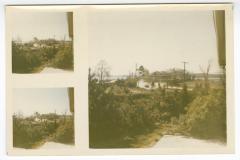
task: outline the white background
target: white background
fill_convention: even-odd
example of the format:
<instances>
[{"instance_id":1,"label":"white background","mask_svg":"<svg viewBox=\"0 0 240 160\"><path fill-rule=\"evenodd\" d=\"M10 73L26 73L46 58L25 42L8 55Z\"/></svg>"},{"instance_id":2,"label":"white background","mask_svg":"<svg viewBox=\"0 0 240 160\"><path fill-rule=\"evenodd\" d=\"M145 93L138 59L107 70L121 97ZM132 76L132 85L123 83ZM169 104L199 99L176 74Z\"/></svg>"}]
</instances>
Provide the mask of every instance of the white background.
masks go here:
<instances>
[{"instance_id":1,"label":"white background","mask_svg":"<svg viewBox=\"0 0 240 160\"><path fill-rule=\"evenodd\" d=\"M203 159L236 160L240 159L240 124L240 96L239 98L240 92L240 43L240 1L238 0L226 1L228 0L131 0L87 0L47 0L0 0L0 160L10 160L14 159L19 160L31 160L29 159L41 160L45 159L50 160L56 159L61 160L66 159L70 160L81 159L99 159L103 160L107 159L114 159L121 160L119 159L130 160L134 160L139 159L141 160L150 159L157 160L155 159L172 160L199 160ZM137 156L86 156L56 157L58 156L44 157L29 157L31 156L26 157L8 156L6 154L6 146L5 148L6 140L6 134L5 127L6 129L6 124L5 91L5 52L5 10L5 5L18 4L24 5L25 4L83 4L116 3L222 3L224 2L230 2L234 3L234 49L235 84L235 100L236 134L235 132L236 138L236 150L235 154L227 155L167 155Z\"/></svg>"}]
</instances>

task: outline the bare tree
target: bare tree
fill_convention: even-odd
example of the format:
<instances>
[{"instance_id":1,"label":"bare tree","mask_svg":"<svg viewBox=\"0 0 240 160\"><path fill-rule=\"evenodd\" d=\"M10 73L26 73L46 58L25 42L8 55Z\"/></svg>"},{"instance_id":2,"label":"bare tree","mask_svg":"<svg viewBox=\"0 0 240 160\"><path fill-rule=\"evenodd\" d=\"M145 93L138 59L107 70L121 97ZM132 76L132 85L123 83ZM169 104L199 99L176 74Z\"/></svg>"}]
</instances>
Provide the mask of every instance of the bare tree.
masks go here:
<instances>
[{"instance_id":1,"label":"bare tree","mask_svg":"<svg viewBox=\"0 0 240 160\"><path fill-rule=\"evenodd\" d=\"M100 83L102 83L105 79L106 81L106 78L110 76L110 67L107 63L106 61L102 60L97 64L97 65L95 69L95 74Z\"/></svg>"},{"instance_id":2,"label":"bare tree","mask_svg":"<svg viewBox=\"0 0 240 160\"><path fill-rule=\"evenodd\" d=\"M96 74L95 76L95 73L92 73L92 69L90 67L88 70L88 80L91 81L95 78Z\"/></svg>"},{"instance_id":3,"label":"bare tree","mask_svg":"<svg viewBox=\"0 0 240 160\"><path fill-rule=\"evenodd\" d=\"M209 87L209 74L211 66L211 62L209 60L207 68L205 69L204 70L202 66L199 66L202 73L204 77L204 84L206 92L207 93L208 93Z\"/></svg>"}]
</instances>

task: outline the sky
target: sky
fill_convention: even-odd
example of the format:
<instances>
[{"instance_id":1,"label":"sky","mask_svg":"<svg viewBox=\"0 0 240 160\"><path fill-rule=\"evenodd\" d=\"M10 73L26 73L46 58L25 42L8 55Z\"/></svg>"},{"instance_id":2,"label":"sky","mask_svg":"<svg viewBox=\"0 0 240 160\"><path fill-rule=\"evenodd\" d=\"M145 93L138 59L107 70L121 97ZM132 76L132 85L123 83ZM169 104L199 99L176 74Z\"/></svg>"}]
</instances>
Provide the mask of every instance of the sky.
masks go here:
<instances>
[{"instance_id":1,"label":"sky","mask_svg":"<svg viewBox=\"0 0 240 160\"><path fill-rule=\"evenodd\" d=\"M26 88L28 89L20 88L16 88L18 89L13 89L13 112L17 114L21 112L24 116L28 116L34 114L35 112L39 112L40 114L49 113L54 113L56 110L56 113L60 114L64 114L65 112L70 115L69 104L68 93L67 88Z\"/></svg>"},{"instance_id":2,"label":"sky","mask_svg":"<svg viewBox=\"0 0 240 160\"><path fill-rule=\"evenodd\" d=\"M63 40L65 35L65 40L69 40L68 31L67 15L66 12L44 12L42 11L16 10L12 12L11 13L11 19L12 33L13 39L17 39L19 38L23 41L29 41L36 37L39 39L43 39L54 38L59 40Z\"/></svg>"},{"instance_id":3,"label":"sky","mask_svg":"<svg viewBox=\"0 0 240 160\"><path fill-rule=\"evenodd\" d=\"M215 73L221 71L218 64L216 40L212 11L163 11L147 9L133 9L115 8L113 9L109 8L98 9L88 14L88 39L90 67L94 68L100 60L105 60L111 68L111 75L125 75L135 70L136 63L138 66L142 65L151 72L165 70L172 68L183 68L183 61L187 61L186 69L191 72L201 73L200 66L204 69L206 69L209 62L211 65L210 73Z\"/></svg>"}]
</instances>

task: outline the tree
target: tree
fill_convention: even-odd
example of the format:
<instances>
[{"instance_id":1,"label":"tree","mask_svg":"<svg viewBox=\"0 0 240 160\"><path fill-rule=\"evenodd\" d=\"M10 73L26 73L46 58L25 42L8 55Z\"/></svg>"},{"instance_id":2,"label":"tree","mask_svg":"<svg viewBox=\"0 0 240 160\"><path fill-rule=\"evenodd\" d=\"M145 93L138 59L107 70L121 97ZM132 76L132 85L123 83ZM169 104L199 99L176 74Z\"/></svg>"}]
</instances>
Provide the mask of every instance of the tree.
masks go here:
<instances>
[{"instance_id":1,"label":"tree","mask_svg":"<svg viewBox=\"0 0 240 160\"><path fill-rule=\"evenodd\" d=\"M94 72L93 74L91 68L89 68L88 71L88 78L89 82L93 82L91 81L93 80L95 76Z\"/></svg>"},{"instance_id":2,"label":"tree","mask_svg":"<svg viewBox=\"0 0 240 160\"><path fill-rule=\"evenodd\" d=\"M33 40L33 42L38 43L39 41L40 40L36 37L34 37Z\"/></svg>"},{"instance_id":3,"label":"tree","mask_svg":"<svg viewBox=\"0 0 240 160\"><path fill-rule=\"evenodd\" d=\"M39 112L35 112L34 114L34 118L35 117L39 118L40 117L40 113Z\"/></svg>"},{"instance_id":4,"label":"tree","mask_svg":"<svg viewBox=\"0 0 240 160\"><path fill-rule=\"evenodd\" d=\"M140 76L144 76L149 75L149 71L141 65L137 70Z\"/></svg>"},{"instance_id":5,"label":"tree","mask_svg":"<svg viewBox=\"0 0 240 160\"><path fill-rule=\"evenodd\" d=\"M106 80L106 78L110 76L110 67L107 63L106 61L102 60L97 64L97 65L95 69L95 73L96 77L101 84L104 80Z\"/></svg>"},{"instance_id":6,"label":"tree","mask_svg":"<svg viewBox=\"0 0 240 160\"><path fill-rule=\"evenodd\" d=\"M212 63L208 62L208 65L205 71L200 65L200 69L203 74L204 78L205 93L208 93L209 87L209 80L208 80L210 68L211 68L211 64Z\"/></svg>"}]
</instances>

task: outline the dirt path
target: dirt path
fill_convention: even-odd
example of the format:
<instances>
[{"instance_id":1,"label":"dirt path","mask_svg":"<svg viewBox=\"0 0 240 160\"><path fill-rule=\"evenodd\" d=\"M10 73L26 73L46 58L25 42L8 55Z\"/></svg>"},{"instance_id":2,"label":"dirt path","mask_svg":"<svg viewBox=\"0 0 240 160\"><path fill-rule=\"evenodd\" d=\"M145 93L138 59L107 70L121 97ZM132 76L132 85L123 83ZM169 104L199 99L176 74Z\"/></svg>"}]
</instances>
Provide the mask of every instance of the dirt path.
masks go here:
<instances>
[{"instance_id":1,"label":"dirt path","mask_svg":"<svg viewBox=\"0 0 240 160\"><path fill-rule=\"evenodd\" d=\"M168 147L175 148L187 148L191 147L208 148L222 148L226 147L226 145L222 143L218 142L216 142L208 140L202 140L189 137L182 136L170 135L164 135L154 146L154 148L170 148Z\"/></svg>"},{"instance_id":2,"label":"dirt path","mask_svg":"<svg viewBox=\"0 0 240 160\"><path fill-rule=\"evenodd\" d=\"M190 137L184 136L176 131L175 128L169 125L162 125L164 126L160 126L149 133L142 134L135 137L133 141L134 143L131 144L131 147L138 148L145 148L149 147L160 148L167 148L169 147L174 148L178 148L187 147L185 148L194 147L214 148L222 148L227 146L224 143L216 141L198 139Z\"/></svg>"},{"instance_id":3,"label":"dirt path","mask_svg":"<svg viewBox=\"0 0 240 160\"><path fill-rule=\"evenodd\" d=\"M72 71L60 69L50 67L46 67L39 73L69 73Z\"/></svg>"},{"instance_id":4,"label":"dirt path","mask_svg":"<svg viewBox=\"0 0 240 160\"><path fill-rule=\"evenodd\" d=\"M60 143L52 142L47 142L40 147L37 149L70 149L74 148L74 145L69 145Z\"/></svg>"},{"instance_id":5,"label":"dirt path","mask_svg":"<svg viewBox=\"0 0 240 160\"><path fill-rule=\"evenodd\" d=\"M69 145L60 143L52 142L45 142L45 143L40 146L41 147L33 148L36 149L70 149L74 148L74 145ZM28 149L14 147L15 150L26 150Z\"/></svg>"},{"instance_id":6,"label":"dirt path","mask_svg":"<svg viewBox=\"0 0 240 160\"><path fill-rule=\"evenodd\" d=\"M162 136L162 128L156 128L158 129L154 129L152 132L145 134L139 135L134 138L134 143L131 144L131 147L136 148L145 148L154 146L159 140Z\"/></svg>"}]
</instances>

